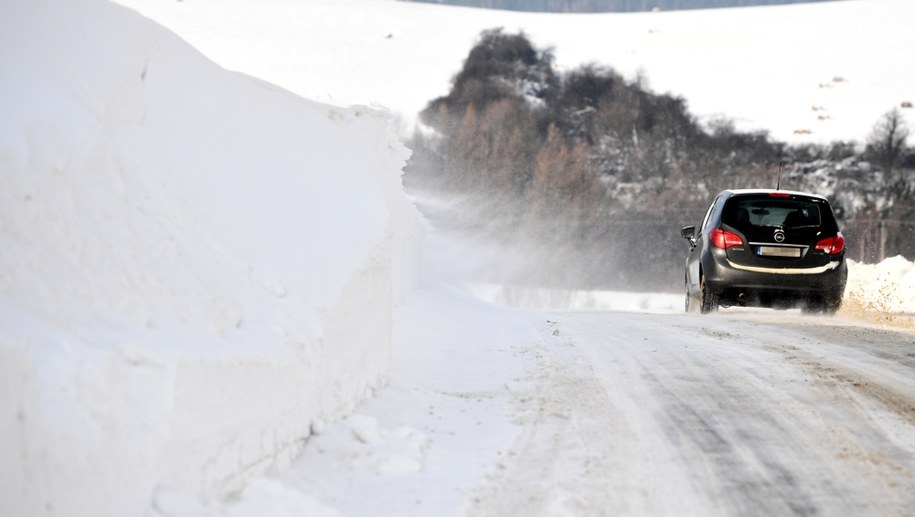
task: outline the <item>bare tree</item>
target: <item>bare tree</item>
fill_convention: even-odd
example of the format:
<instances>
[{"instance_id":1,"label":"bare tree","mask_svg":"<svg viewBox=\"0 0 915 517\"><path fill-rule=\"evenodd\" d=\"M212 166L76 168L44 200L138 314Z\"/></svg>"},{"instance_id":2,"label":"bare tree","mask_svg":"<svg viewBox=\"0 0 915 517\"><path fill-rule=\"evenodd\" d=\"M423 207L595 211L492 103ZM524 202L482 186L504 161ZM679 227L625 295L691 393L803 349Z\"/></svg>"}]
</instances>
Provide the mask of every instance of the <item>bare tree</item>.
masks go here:
<instances>
[{"instance_id":1,"label":"bare tree","mask_svg":"<svg viewBox=\"0 0 915 517\"><path fill-rule=\"evenodd\" d=\"M875 125L868 140L867 151L889 174L898 163L906 147L906 142L910 133L901 114L898 109L895 108L885 114Z\"/></svg>"}]
</instances>

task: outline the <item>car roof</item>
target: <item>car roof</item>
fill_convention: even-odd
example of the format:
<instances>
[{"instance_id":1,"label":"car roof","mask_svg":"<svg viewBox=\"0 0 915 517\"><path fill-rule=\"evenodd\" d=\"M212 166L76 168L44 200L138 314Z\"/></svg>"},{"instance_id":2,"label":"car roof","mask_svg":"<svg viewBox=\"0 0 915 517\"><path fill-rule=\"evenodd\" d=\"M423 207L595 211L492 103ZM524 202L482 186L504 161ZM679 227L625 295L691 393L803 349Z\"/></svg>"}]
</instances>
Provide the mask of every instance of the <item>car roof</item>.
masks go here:
<instances>
[{"instance_id":1,"label":"car roof","mask_svg":"<svg viewBox=\"0 0 915 517\"><path fill-rule=\"evenodd\" d=\"M724 193L728 193L728 197L739 195L755 195L777 193L814 198L826 201L825 197L817 194L806 192L785 190L765 189L729 189L722 192Z\"/></svg>"}]
</instances>

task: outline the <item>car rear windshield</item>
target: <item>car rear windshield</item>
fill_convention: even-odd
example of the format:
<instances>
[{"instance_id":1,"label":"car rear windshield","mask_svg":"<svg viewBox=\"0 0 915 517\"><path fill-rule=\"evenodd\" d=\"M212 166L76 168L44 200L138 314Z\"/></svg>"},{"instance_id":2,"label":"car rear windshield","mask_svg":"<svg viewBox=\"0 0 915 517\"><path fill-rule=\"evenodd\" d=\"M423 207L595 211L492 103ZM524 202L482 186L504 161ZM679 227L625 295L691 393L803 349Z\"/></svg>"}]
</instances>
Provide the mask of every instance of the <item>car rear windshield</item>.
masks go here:
<instances>
[{"instance_id":1,"label":"car rear windshield","mask_svg":"<svg viewBox=\"0 0 915 517\"><path fill-rule=\"evenodd\" d=\"M722 216L722 222L744 232L753 227L779 227L786 228L819 227L824 223L820 203L802 199L768 197L754 198L733 198L728 201Z\"/></svg>"}]
</instances>

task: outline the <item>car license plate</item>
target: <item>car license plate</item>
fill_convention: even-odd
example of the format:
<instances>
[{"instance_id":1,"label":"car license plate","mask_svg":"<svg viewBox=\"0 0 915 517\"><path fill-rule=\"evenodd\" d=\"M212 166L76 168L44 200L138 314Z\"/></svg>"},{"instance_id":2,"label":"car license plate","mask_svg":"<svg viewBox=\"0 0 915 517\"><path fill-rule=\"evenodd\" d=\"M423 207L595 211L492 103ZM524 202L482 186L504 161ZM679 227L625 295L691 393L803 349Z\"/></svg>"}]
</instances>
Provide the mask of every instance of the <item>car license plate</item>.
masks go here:
<instances>
[{"instance_id":1,"label":"car license plate","mask_svg":"<svg viewBox=\"0 0 915 517\"><path fill-rule=\"evenodd\" d=\"M759 246L757 253L760 256L784 257L797 258L801 257L801 252L800 248L792 247L764 246Z\"/></svg>"}]
</instances>

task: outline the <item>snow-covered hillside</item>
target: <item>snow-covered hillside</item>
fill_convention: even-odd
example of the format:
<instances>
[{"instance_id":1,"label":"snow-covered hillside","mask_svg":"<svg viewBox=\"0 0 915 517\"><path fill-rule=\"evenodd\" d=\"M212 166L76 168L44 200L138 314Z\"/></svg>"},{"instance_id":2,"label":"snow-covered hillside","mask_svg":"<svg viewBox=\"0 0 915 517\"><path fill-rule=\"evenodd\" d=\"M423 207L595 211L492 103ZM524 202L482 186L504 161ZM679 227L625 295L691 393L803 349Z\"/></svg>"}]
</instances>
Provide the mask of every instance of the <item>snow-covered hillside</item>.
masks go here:
<instances>
[{"instance_id":1,"label":"snow-covered hillside","mask_svg":"<svg viewBox=\"0 0 915 517\"><path fill-rule=\"evenodd\" d=\"M908 66L910 49L915 47L915 4L909 0L852 0L783 6L649 13L566 15L496 11L383 0L198 0L181 2L153 0L117 0L168 26L224 67L261 77L307 97L343 104L379 104L389 107L410 125L427 102L448 92L450 82L482 30L496 27L524 31L538 47L554 46L557 65L567 69L586 63L612 66L631 79L640 72L654 91L684 96L693 112L704 120L725 117L734 119L739 129L764 129L780 140L794 142L865 141L874 124L887 111L915 101L915 68ZM911 126L915 128L915 109L901 109Z\"/></svg>"},{"instance_id":2,"label":"snow-covered hillside","mask_svg":"<svg viewBox=\"0 0 915 517\"><path fill-rule=\"evenodd\" d=\"M421 227L418 214L401 191L400 174L409 153L388 130L389 115L375 109L329 107L305 100L254 78L221 69L164 28L123 7L101 0L17 0L0 6L0 93L0 452L0 515L138 515L172 500L222 498L248 478L292 461L312 427L345 414L388 378L393 305L413 284Z\"/></svg>"}]
</instances>

